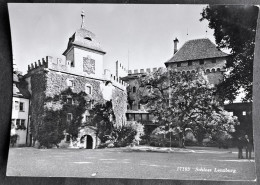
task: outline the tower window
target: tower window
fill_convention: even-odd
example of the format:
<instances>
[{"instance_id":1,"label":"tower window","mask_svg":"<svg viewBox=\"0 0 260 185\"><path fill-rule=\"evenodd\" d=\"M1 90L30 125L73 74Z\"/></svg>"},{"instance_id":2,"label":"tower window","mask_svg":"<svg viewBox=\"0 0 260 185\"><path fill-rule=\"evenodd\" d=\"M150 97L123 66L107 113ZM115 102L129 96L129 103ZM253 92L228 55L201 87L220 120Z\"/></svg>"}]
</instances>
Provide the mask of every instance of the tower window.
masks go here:
<instances>
[{"instance_id":1,"label":"tower window","mask_svg":"<svg viewBox=\"0 0 260 185\"><path fill-rule=\"evenodd\" d=\"M246 111L243 111L242 114L244 116L246 116Z\"/></svg>"},{"instance_id":2,"label":"tower window","mask_svg":"<svg viewBox=\"0 0 260 185\"><path fill-rule=\"evenodd\" d=\"M92 86L88 84L86 84L85 87L85 93L88 94L92 94Z\"/></svg>"},{"instance_id":3,"label":"tower window","mask_svg":"<svg viewBox=\"0 0 260 185\"><path fill-rule=\"evenodd\" d=\"M177 67L181 67L181 63L177 63Z\"/></svg>"},{"instance_id":4,"label":"tower window","mask_svg":"<svg viewBox=\"0 0 260 185\"><path fill-rule=\"evenodd\" d=\"M216 63L216 59L212 59L212 63Z\"/></svg>"},{"instance_id":5,"label":"tower window","mask_svg":"<svg viewBox=\"0 0 260 185\"><path fill-rule=\"evenodd\" d=\"M75 61L71 61L70 65L71 67L75 67L74 62Z\"/></svg>"},{"instance_id":6,"label":"tower window","mask_svg":"<svg viewBox=\"0 0 260 185\"><path fill-rule=\"evenodd\" d=\"M72 121L72 113L67 113L67 121L70 121L68 122Z\"/></svg>"},{"instance_id":7,"label":"tower window","mask_svg":"<svg viewBox=\"0 0 260 185\"><path fill-rule=\"evenodd\" d=\"M204 64L204 60L200 60L199 62L201 66L202 65Z\"/></svg>"},{"instance_id":8,"label":"tower window","mask_svg":"<svg viewBox=\"0 0 260 185\"><path fill-rule=\"evenodd\" d=\"M73 101L71 97L67 97L67 103L70 105L74 104L73 103Z\"/></svg>"},{"instance_id":9,"label":"tower window","mask_svg":"<svg viewBox=\"0 0 260 185\"><path fill-rule=\"evenodd\" d=\"M192 65L192 61L188 61L188 66L191 66Z\"/></svg>"},{"instance_id":10,"label":"tower window","mask_svg":"<svg viewBox=\"0 0 260 185\"><path fill-rule=\"evenodd\" d=\"M84 39L91 41L93 40L89 37L85 37Z\"/></svg>"},{"instance_id":11,"label":"tower window","mask_svg":"<svg viewBox=\"0 0 260 185\"><path fill-rule=\"evenodd\" d=\"M73 79L68 79L67 82L67 86L71 88L74 88L74 84L75 86L74 81Z\"/></svg>"},{"instance_id":12,"label":"tower window","mask_svg":"<svg viewBox=\"0 0 260 185\"><path fill-rule=\"evenodd\" d=\"M136 93L136 87L134 85L133 89L133 93Z\"/></svg>"}]
</instances>

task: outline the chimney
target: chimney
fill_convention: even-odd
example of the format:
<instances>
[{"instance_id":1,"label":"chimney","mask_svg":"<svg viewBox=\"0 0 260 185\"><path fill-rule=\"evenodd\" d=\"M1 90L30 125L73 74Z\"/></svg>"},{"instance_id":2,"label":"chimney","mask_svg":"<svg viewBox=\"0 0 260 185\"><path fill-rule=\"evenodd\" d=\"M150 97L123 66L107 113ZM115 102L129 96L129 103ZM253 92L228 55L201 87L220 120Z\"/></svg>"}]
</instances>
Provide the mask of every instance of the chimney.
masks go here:
<instances>
[{"instance_id":1,"label":"chimney","mask_svg":"<svg viewBox=\"0 0 260 185\"><path fill-rule=\"evenodd\" d=\"M177 38L177 36L174 41L174 54L178 51L177 44L179 42Z\"/></svg>"}]
</instances>

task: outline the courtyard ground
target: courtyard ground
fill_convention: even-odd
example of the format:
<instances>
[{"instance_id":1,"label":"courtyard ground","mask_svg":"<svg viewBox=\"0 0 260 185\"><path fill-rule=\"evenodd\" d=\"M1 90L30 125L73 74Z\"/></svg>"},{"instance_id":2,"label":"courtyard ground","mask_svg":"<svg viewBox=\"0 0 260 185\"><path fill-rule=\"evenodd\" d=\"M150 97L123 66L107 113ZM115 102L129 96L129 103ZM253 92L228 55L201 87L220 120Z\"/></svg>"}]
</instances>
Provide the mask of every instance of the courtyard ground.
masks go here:
<instances>
[{"instance_id":1,"label":"courtyard ground","mask_svg":"<svg viewBox=\"0 0 260 185\"><path fill-rule=\"evenodd\" d=\"M92 150L82 149L47 149L23 148L10 148L9 153L7 172L7 176L28 176L51 177L75 177L98 178L124 178L147 179L185 179L189 180L193 179L218 180L255 180L255 164L254 160L241 159L237 160L237 153L236 149L222 149L206 147L189 147L185 149L171 148L173 149L141 146L139 147L111 148L107 149L96 149Z\"/></svg>"}]
</instances>

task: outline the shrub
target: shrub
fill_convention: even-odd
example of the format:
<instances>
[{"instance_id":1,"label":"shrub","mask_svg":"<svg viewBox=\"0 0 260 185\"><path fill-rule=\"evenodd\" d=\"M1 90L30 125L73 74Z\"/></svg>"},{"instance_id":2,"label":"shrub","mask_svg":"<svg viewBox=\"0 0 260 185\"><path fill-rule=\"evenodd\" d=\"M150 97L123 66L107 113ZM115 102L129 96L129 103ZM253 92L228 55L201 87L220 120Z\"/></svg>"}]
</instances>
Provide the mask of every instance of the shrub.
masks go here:
<instances>
[{"instance_id":1,"label":"shrub","mask_svg":"<svg viewBox=\"0 0 260 185\"><path fill-rule=\"evenodd\" d=\"M139 144L139 141L141 141L141 137L144 133L143 125L139 123L134 121L129 121L131 122L127 122L127 124L119 128L115 128L112 132L112 136L114 139L114 146L117 147L124 147L133 144Z\"/></svg>"}]
</instances>

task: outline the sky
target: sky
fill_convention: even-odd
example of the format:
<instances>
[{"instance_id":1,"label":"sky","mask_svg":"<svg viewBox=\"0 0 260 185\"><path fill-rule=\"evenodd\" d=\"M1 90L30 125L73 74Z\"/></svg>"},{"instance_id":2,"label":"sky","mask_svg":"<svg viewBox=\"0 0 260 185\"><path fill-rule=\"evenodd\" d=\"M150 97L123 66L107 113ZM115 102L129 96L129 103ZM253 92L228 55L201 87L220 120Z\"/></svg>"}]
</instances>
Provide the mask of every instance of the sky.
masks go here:
<instances>
[{"instance_id":1,"label":"sky","mask_svg":"<svg viewBox=\"0 0 260 185\"><path fill-rule=\"evenodd\" d=\"M207 5L153 5L105 4L13 4L8 4L10 20L14 62L17 66L19 71L26 73L28 65L38 60L47 56L59 57L65 60L65 57L61 54L65 51L69 39L81 25L81 11L84 10L85 14L85 28L95 34L102 47L106 52L104 59L104 69L108 69L115 74L115 62L119 61L125 68L130 70L151 68L158 67L164 67L164 63L173 56L173 40L177 37L179 41L178 49L187 41L193 39L208 38L215 44L215 40L213 35L214 31L208 28L208 21L200 21L202 9Z\"/></svg>"}]
</instances>

